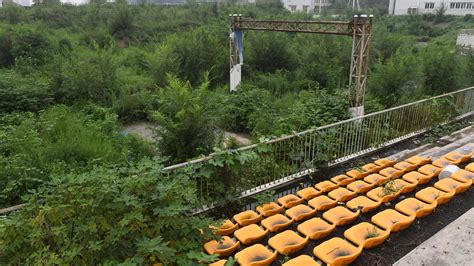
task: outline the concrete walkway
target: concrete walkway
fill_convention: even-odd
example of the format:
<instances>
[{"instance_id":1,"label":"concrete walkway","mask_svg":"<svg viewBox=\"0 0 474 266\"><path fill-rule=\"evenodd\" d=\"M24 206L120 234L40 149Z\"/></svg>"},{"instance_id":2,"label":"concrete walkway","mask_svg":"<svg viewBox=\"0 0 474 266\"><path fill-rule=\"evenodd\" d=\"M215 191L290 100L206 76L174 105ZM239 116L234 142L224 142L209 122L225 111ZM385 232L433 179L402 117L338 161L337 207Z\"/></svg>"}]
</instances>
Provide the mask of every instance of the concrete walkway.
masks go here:
<instances>
[{"instance_id":1,"label":"concrete walkway","mask_svg":"<svg viewBox=\"0 0 474 266\"><path fill-rule=\"evenodd\" d=\"M474 265L474 258L472 255L474 248L474 208L471 208L470 210L448 225L440 231L424 242L394 264L395 266L416 265L434 265L438 266L451 265Z\"/></svg>"}]
</instances>

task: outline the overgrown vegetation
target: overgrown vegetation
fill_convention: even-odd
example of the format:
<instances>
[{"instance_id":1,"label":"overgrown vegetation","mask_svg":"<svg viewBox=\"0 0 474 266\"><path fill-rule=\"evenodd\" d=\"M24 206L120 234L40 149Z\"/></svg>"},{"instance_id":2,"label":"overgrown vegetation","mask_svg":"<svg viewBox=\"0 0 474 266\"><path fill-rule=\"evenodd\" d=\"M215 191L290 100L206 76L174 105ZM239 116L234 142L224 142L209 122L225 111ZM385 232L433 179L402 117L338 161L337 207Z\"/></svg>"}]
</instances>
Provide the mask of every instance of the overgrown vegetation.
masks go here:
<instances>
[{"instance_id":1,"label":"overgrown vegetation","mask_svg":"<svg viewBox=\"0 0 474 266\"><path fill-rule=\"evenodd\" d=\"M246 132L255 141L328 124L348 118L347 88L351 43L349 37L259 32L246 32L244 47L245 61L242 86L237 93L228 93L228 13L238 13L257 18L310 19L308 14L289 14L278 1L257 1L256 6L201 4L167 7L142 4L134 6L96 1L89 5L76 7L49 3L26 9L9 5L0 9L0 208L25 202L25 207L7 217L0 217L0 264L150 264L161 262L167 265L204 264L216 258L202 253L202 243L212 238L208 225L213 222L208 217L189 216L190 210L202 203L219 199L221 203L235 201L235 192L266 182L270 173L294 172L302 167L301 152L284 145L279 146L288 163L271 161L275 149L263 144L250 151L223 151L222 131ZM474 27L473 17L453 18L439 12L435 15L396 17L383 16L384 9L378 5L373 10L376 15L365 111L370 112L473 85L474 57L455 53L455 37L458 29ZM157 122L157 143L150 143L123 130L122 124L144 120ZM215 151L216 156L197 169L165 172L163 166L198 157ZM340 144L335 138L339 132L329 132L317 137L327 151ZM329 152L315 158L312 166L323 164L332 159ZM444 116L449 104L439 103L440 108L432 112L435 117ZM346 9L338 19L349 19L354 13ZM258 197L259 201L269 201L271 193ZM196 198L200 189L206 189L205 198ZM346 6L344 1L335 1L334 6ZM371 132L371 128L358 128L363 133ZM250 164L261 165L259 169L246 166ZM322 19L333 19L328 12ZM235 148L235 140L227 143Z\"/></svg>"}]
</instances>

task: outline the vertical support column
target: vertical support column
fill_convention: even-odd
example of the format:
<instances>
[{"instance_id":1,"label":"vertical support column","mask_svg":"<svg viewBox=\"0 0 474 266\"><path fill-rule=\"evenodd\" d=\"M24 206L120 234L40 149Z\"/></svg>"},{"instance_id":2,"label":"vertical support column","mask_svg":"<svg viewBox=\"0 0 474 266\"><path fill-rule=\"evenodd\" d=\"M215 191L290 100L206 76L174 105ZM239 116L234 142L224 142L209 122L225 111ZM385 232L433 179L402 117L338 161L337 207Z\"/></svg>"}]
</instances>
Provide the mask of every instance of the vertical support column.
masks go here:
<instances>
[{"instance_id":1,"label":"vertical support column","mask_svg":"<svg viewBox=\"0 0 474 266\"><path fill-rule=\"evenodd\" d=\"M372 20L372 14L368 17L365 15L358 16L356 15L351 23L353 31L352 40L353 38L349 84L350 112L354 118L364 114L364 97L367 80L367 76L370 51Z\"/></svg>"},{"instance_id":2,"label":"vertical support column","mask_svg":"<svg viewBox=\"0 0 474 266\"><path fill-rule=\"evenodd\" d=\"M242 32L238 29L241 15L233 14L229 15L231 20L230 33L229 37L230 45L230 91L237 91L241 81L241 72L242 60L243 60L242 56L241 51L239 51L239 45L242 46Z\"/></svg>"}]
</instances>

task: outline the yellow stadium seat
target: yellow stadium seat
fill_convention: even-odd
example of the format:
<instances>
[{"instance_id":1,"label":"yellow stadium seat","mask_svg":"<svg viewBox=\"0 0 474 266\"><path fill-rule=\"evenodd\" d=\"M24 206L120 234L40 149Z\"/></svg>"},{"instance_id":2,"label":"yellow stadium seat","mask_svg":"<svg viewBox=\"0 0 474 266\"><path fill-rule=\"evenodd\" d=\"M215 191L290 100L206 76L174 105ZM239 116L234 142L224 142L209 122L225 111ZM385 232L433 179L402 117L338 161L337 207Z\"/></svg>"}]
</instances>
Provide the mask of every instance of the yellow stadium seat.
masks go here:
<instances>
[{"instance_id":1,"label":"yellow stadium seat","mask_svg":"<svg viewBox=\"0 0 474 266\"><path fill-rule=\"evenodd\" d=\"M298 225L297 229L299 232L313 240L322 238L328 235L332 232L333 232L336 226L332 224L327 223L326 221L320 218L313 218L311 219L306 221Z\"/></svg>"},{"instance_id":2,"label":"yellow stadium seat","mask_svg":"<svg viewBox=\"0 0 474 266\"><path fill-rule=\"evenodd\" d=\"M352 178L346 175L339 175L332 178L331 177L331 181L339 186L344 186L354 181L355 179L356 178Z\"/></svg>"},{"instance_id":3,"label":"yellow stadium seat","mask_svg":"<svg viewBox=\"0 0 474 266\"><path fill-rule=\"evenodd\" d=\"M227 261L228 260L222 259L216 262L211 263L207 266L225 266L225 265Z\"/></svg>"},{"instance_id":4,"label":"yellow stadium seat","mask_svg":"<svg viewBox=\"0 0 474 266\"><path fill-rule=\"evenodd\" d=\"M456 194L462 193L468 190L472 183L463 183L455 180L451 178L447 178L440 180L435 183L434 186L435 187L446 192L450 192L450 191L454 190Z\"/></svg>"},{"instance_id":5,"label":"yellow stadium seat","mask_svg":"<svg viewBox=\"0 0 474 266\"><path fill-rule=\"evenodd\" d=\"M357 196L357 194L356 193L345 188L338 188L328 193L328 196L332 198L336 201L340 202L344 202L353 198Z\"/></svg>"},{"instance_id":6,"label":"yellow stadium seat","mask_svg":"<svg viewBox=\"0 0 474 266\"><path fill-rule=\"evenodd\" d=\"M313 187L309 187L307 188L302 189L298 191L297 190L297 195L302 198L306 200L309 200L317 196L322 194L322 192L318 190Z\"/></svg>"},{"instance_id":7,"label":"yellow stadium seat","mask_svg":"<svg viewBox=\"0 0 474 266\"><path fill-rule=\"evenodd\" d=\"M383 159L379 159L374 162L376 164L382 167L383 168L389 167L394 165L395 163L396 165L396 160L392 160L387 158L381 158Z\"/></svg>"},{"instance_id":8,"label":"yellow stadium seat","mask_svg":"<svg viewBox=\"0 0 474 266\"><path fill-rule=\"evenodd\" d=\"M324 195L322 195L317 197L316 197L307 202L309 203L308 204L315 209L319 211L323 211L333 207L337 205L337 202L328 197Z\"/></svg>"},{"instance_id":9,"label":"yellow stadium seat","mask_svg":"<svg viewBox=\"0 0 474 266\"><path fill-rule=\"evenodd\" d=\"M403 175L404 172L400 170L396 169L392 167L388 167L383 169L379 172L379 173L384 176L389 177L387 178L393 179L397 178Z\"/></svg>"},{"instance_id":10,"label":"yellow stadium seat","mask_svg":"<svg viewBox=\"0 0 474 266\"><path fill-rule=\"evenodd\" d=\"M408 227L415 221L415 214L407 216L393 209L387 209L380 212L375 215L371 218L371 222L383 228L392 232L395 232L406 229Z\"/></svg>"},{"instance_id":11,"label":"yellow stadium seat","mask_svg":"<svg viewBox=\"0 0 474 266\"><path fill-rule=\"evenodd\" d=\"M353 212L346 208L342 206L337 206L324 212L322 216L324 219L336 225L337 226L345 225L350 223L356 219L360 213L360 211Z\"/></svg>"},{"instance_id":12,"label":"yellow stadium seat","mask_svg":"<svg viewBox=\"0 0 474 266\"><path fill-rule=\"evenodd\" d=\"M368 191L374 187L376 185L370 184L361 180L357 180L347 185L347 188L350 190L360 194Z\"/></svg>"},{"instance_id":13,"label":"yellow stadium seat","mask_svg":"<svg viewBox=\"0 0 474 266\"><path fill-rule=\"evenodd\" d=\"M430 181L433 177L433 176L421 174L421 173L416 171L412 171L403 175L402 179L411 183L419 185L424 184Z\"/></svg>"},{"instance_id":14,"label":"yellow stadium seat","mask_svg":"<svg viewBox=\"0 0 474 266\"><path fill-rule=\"evenodd\" d=\"M286 228L292 224L293 220L281 214L276 214L274 215L269 217L263 220L262 220L261 224L267 229L271 232L277 232L282 230Z\"/></svg>"},{"instance_id":15,"label":"yellow stadium seat","mask_svg":"<svg viewBox=\"0 0 474 266\"><path fill-rule=\"evenodd\" d=\"M429 215L436 207L438 202L434 202L429 204L421 201L415 198L406 198L395 205L395 209L400 212L401 212L407 215L413 215L413 214L418 218L420 218Z\"/></svg>"},{"instance_id":16,"label":"yellow stadium seat","mask_svg":"<svg viewBox=\"0 0 474 266\"><path fill-rule=\"evenodd\" d=\"M373 163L369 163L364 165L360 168L364 171L370 173L375 173L381 170L382 168L383 170L383 167Z\"/></svg>"},{"instance_id":17,"label":"yellow stadium seat","mask_svg":"<svg viewBox=\"0 0 474 266\"><path fill-rule=\"evenodd\" d=\"M441 172L442 168L437 167L431 164L426 164L419 168L417 171L425 175L427 175L432 177L439 176L437 175Z\"/></svg>"},{"instance_id":18,"label":"yellow stadium seat","mask_svg":"<svg viewBox=\"0 0 474 266\"><path fill-rule=\"evenodd\" d=\"M289 194L280 198L277 200L278 202L279 203L286 208L290 208L299 204L303 203L304 201L303 199L293 194Z\"/></svg>"},{"instance_id":19,"label":"yellow stadium seat","mask_svg":"<svg viewBox=\"0 0 474 266\"><path fill-rule=\"evenodd\" d=\"M288 255L292 253L296 252L302 249L306 245L308 241L308 237L304 238L300 236L295 232L291 230L287 230L277 234L269 239L268 243L273 249L277 250L280 254L284 255Z\"/></svg>"},{"instance_id":20,"label":"yellow stadium seat","mask_svg":"<svg viewBox=\"0 0 474 266\"><path fill-rule=\"evenodd\" d=\"M451 178L464 183L471 183L471 185L473 184L474 180L474 173L468 171L463 169L460 169L452 174L451 177Z\"/></svg>"},{"instance_id":21,"label":"yellow stadium seat","mask_svg":"<svg viewBox=\"0 0 474 266\"><path fill-rule=\"evenodd\" d=\"M455 191L453 190L450 192L445 192L437 189L433 187L428 187L418 191L415 195L415 197L423 201L428 203L432 203L436 201L438 205L440 205L449 202L454 195L455 195Z\"/></svg>"},{"instance_id":22,"label":"yellow stadium seat","mask_svg":"<svg viewBox=\"0 0 474 266\"><path fill-rule=\"evenodd\" d=\"M468 164L465 168L467 170L471 172L474 172L474 163L472 163Z\"/></svg>"},{"instance_id":23,"label":"yellow stadium seat","mask_svg":"<svg viewBox=\"0 0 474 266\"><path fill-rule=\"evenodd\" d=\"M233 222L229 220L225 220L219 227L210 226L211 230L212 228L214 232L216 235L226 236L227 235L231 235L234 231L238 229L238 227L239 227L237 223L234 224Z\"/></svg>"},{"instance_id":24,"label":"yellow stadium seat","mask_svg":"<svg viewBox=\"0 0 474 266\"><path fill-rule=\"evenodd\" d=\"M277 256L277 251L272 252L264 246L260 244L256 244L242 250L235 255L235 258L238 263L243 266L264 266L269 265L276 260Z\"/></svg>"},{"instance_id":25,"label":"yellow stadium seat","mask_svg":"<svg viewBox=\"0 0 474 266\"><path fill-rule=\"evenodd\" d=\"M259 241L264 238L268 231L269 230L264 230L259 226L255 224L250 224L252 225L245 226L239 229L234 232L234 235L242 244L247 245L252 244Z\"/></svg>"},{"instance_id":26,"label":"yellow stadium seat","mask_svg":"<svg viewBox=\"0 0 474 266\"><path fill-rule=\"evenodd\" d=\"M388 202L393 200L400 194L400 190L393 190L389 188L379 187L377 187L367 192L366 196L376 201L378 201L382 203Z\"/></svg>"},{"instance_id":27,"label":"yellow stadium seat","mask_svg":"<svg viewBox=\"0 0 474 266\"><path fill-rule=\"evenodd\" d=\"M361 179L368 175L370 173L363 170L355 169L353 169L347 172L346 173L347 176L357 179Z\"/></svg>"},{"instance_id":28,"label":"yellow stadium seat","mask_svg":"<svg viewBox=\"0 0 474 266\"><path fill-rule=\"evenodd\" d=\"M306 205L302 204L301 204L288 209L285 213L286 215L291 218L295 221L299 222L307 219L310 217L314 216L316 214L316 210Z\"/></svg>"},{"instance_id":29,"label":"yellow stadium seat","mask_svg":"<svg viewBox=\"0 0 474 266\"><path fill-rule=\"evenodd\" d=\"M409 172L414 170L417 169L418 166L414 164L408 163L410 162L403 161L398 163L393 166L394 168L400 170L404 172Z\"/></svg>"},{"instance_id":30,"label":"yellow stadium seat","mask_svg":"<svg viewBox=\"0 0 474 266\"><path fill-rule=\"evenodd\" d=\"M240 244L238 241L235 241L231 239L231 238L227 236L223 236L220 240L212 240L204 244L204 249L209 255L216 254L220 256L220 257L224 257L228 256L234 252L239 248Z\"/></svg>"},{"instance_id":31,"label":"yellow stadium seat","mask_svg":"<svg viewBox=\"0 0 474 266\"><path fill-rule=\"evenodd\" d=\"M282 266L322 266L314 260L310 256L306 255L301 255L288 261L282 264Z\"/></svg>"},{"instance_id":32,"label":"yellow stadium seat","mask_svg":"<svg viewBox=\"0 0 474 266\"><path fill-rule=\"evenodd\" d=\"M322 192L328 192L334 189L339 187L338 185L328 180L324 181L323 181L316 184L315 187Z\"/></svg>"},{"instance_id":33,"label":"yellow stadium seat","mask_svg":"<svg viewBox=\"0 0 474 266\"><path fill-rule=\"evenodd\" d=\"M349 208L353 210L359 209L363 213L370 212L376 209L381 205L381 201L375 201L370 199L365 196L359 196L347 202L346 205Z\"/></svg>"},{"instance_id":34,"label":"yellow stadium seat","mask_svg":"<svg viewBox=\"0 0 474 266\"><path fill-rule=\"evenodd\" d=\"M399 190L401 194L404 194L412 191L416 188L417 184L415 183L409 183L402 179L395 179L397 180L393 180L393 185Z\"/></svg>"},{"instance_id":35,"label":"yellow stadium seat","mask_svg":"<svg viewBox=\"0 0 474 266\"><path fill-rule=\"evenodd\" d=\"M267 217L280 213L284 210L284 207L281 206L274 202L271 202L258 206L256 209L260 214L266 217Z\"/></svg>"},{"instance_id":36,"label":"yellow stadium seat","mask_svg":"<svg viewBox=\"0 0 474 266\"><path fill-rule=\"evenodd\" d=\"M433 165L440 168L444 168L448 166L449 165L455 164L453 162L448 160L444 158L440 158L432 162L432 166Z\"/></svg>"},{"instance_id":37,"label":"yellow stadium seat","mask_svg":"<svg viewBox=\"0 0 474 266\"><path fill-rule=\"evenodd\" d=\"M424 165L431 162L432 158L430 157L424 157L417 155L416 155L407 159L406 161L409 163L419 167L420 166Z\"/></svg>"},{"instance_id":38,"label":"yellow stadium seat","mask_svg":"<svg viewBox=\"0 0 474 266\"><path fill-rule=\"evenodd\" d=\"M462 153L458 151L452 151L454 152L450 152L444 156L443 157L448 160L457 165L463 162L466 162L470 160L472 156L472 153Z\"/></svg>"},{"instance_id":39,"label":"yellow stadium seat","mask_svg":"<svg viewBox=\"0 0 474 266\"><path fill-rule=\"evenodd\" d=\"M388 237L390 233L390 230L382 230L376 226L367 222L363 222L358 224L351 227L344 232L344 237L351 241L359 246L363 246L363 248L367 249L375 247L383 243Z\"/></svg>"},{"instance_id":40,"label":"yellow stadium seat","mask_svg":"<svg viewBox=\"0 0 474 266\"><path fill-rule=\"evenodd\" d=\"M241 226L245 226L251 224L253 224L259 222L262 218L262 216L251 210L247 210L233 216L234 220Z\"/></svg>"},{"instance_id":41,"label":"yellow stadium seat","mask_svg":"<svg viewBox=\"0 0 474 266\"><path fill-rule=\"evenodd\" d=\"M389 180L390 180L390 178L379 174L372 174L364 178L364 181L370 184L377 185L379 185Z\"/></svg>"},{"instance_id":42,"label":"yellow stadium seat","mask_svg":"<svg viewBox=\"0 0 474 266\"><path fill-rule=\"evenodd\" d=\"M362 247L356 247L347 241L340 238L335 237L322 243L314 248L313 251L314 255L329 265L347 265L353 262L360 255L362 251Z\"/></svg>"}]
</instances>

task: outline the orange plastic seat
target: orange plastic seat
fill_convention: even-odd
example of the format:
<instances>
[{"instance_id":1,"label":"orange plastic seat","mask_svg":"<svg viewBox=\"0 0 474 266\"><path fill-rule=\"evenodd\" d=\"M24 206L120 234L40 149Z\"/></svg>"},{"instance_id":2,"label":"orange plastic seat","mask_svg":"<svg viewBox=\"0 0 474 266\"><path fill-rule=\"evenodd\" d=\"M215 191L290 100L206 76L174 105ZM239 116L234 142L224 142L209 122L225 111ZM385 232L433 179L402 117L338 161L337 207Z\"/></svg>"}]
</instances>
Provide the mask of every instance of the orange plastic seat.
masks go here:
<instances>
[{"instance_id":1,"label":"orange plastic seat","mask_svg":"<svg viewBox=\"0 0 474 266\"><path fill-rule=\"evenodd\" d=\"M383 158L376 160L374 163L382 167L383 168L389 167L394 165L395 163L396 165L396 160L392 160L387 158Z\"/></svg>"},{"instance_id":2,"label":"orange plastic seat","mask_svg":"<svg viewBox=\"0 0 474 266\"><path fill-rule=\"evenodd\" d=\"M393 179L397 178L403 175L404 173L403 171L396 169L392 167L388 167L383 169L382 169L379 173L384 176L389 177L387 178Z\"/></svg>"},{"instance_id":3,"label":"orange plastic seat","mask_svg":"<svg viewBox=\"0 0 474 266\"><path fill-rule=\"evenodd\" d=\"M347 185L347 188L350 190L360 194L368 191L374 187L374 185L372 184L367 183L361 180L357 180Z\"/></svg>"},{"instance_id":4,"label":"orange plastic seat","mask_svg":"<svg viewBox=\"0 0 474 266\"><path fill-rule=\"evenodd\" d=\"M316 184L315 187L322 192L328 192L334 189L339 187L338 185L328 180L324 181L323 181Z\"/></svg>"},{"instance_id":5,"label":"orange plastic seat","mask_svg":"<svg viewBox=\"0 0 474 266\"><path fill-rule=\"evenodd\" d=\"M437 204L437 202L435 202L428 204L419 200L415 198L406 198L395 205L395 209L400 212L401 212L407 215L414 215L418 218L420 218L429 215L436 208Z\"/></svg>"},{"instance_id":6,"label":"orange plastic seat","mask_svg":"<svg viewBox=\"0 0 474 266\"><path fill-rule=\"evenodd\" d=\"M209 264L208 266L226 266L224 265L228 262L227 261L226 259L222 259L220 260Z\"/></svg>"},{"instance_id":7,"label":"orange plastic seat","mask_svg":"<svg viewBox=\"0 0 474 266\"><path fill-rule=\"evenodd\" d=\"M427 175L432 177L439 176L437 175L441 172L442 168L437 167L431 164L426 164L419 168L417 171L425 175Z\"/></svg>"},{"instance_id":8,"label":"orange plastic seat","mask_svg":"<svg viewBox=\"0 0 474 266\"><path fill-rule=\"evenodd\" d=\"M416 171L412 171L412 172L407 173L404 175L403 175L402 179L409 182L413 184L419 185L424 184L430 181L433 177L433 176L426 175L422 174L421 173Z\"/></svg>"},{"instance_id":9,"label":"orange plastic seat","mask_svg":"<svg viewBox=\"0 0 474 266\"><path fill-rule=\"evenodd\" d=\"M307 255L301 255L288 261L287 262L282 264L282 266L320 266L320 264L318 263L309 256Z\"/></svg>"},{"instance_id":10,"label":"orange plastic seat","mask_svg":"<svg viewBox=\"0 0 474 266\"><path fill-rule=\"evenodd\" d=\"M371 218L371 222L383 228L392 232L395 232L406 229L408 227L415 221L415 215L407 216L393 209L387 209L380 212L375 215Z\"/></svg>"},{"instance_id":11,"label":"orange plastic seat","mask_svg":"<svg viewBox=\"0 0 474 266\"><path fill-rule=\"evenodd\" d=\"M313 218L309 220L302 223L298 225L297 230L302 234L314 240L315 239L319 239L324 237L328 235L332 232L333 232L336 226L332 224L327 223L327 222L320 218Z\"/></svg>"},{"instance_id":12,"label":"orange plastic seat","mask_svg":"<svg viewBox=\"0 0 474 266\"><path fill-rule=\"evenodd\" d=\"M292 253L296 252L302 249L306 245L308 241L308 237L304 238L300 236L295 232L291 230L287 230L274 236L269 239L268 243L273 249L277 250L280 254L284 255L288 255Z\"/></svg>"},{"instance_id":13,"label":"orange plastic seat","mask_svg":"<svg viewBox=\"0 0 474 266\"><path fill-rule=\"evenodd\" d=\"M368 175L370 173L363 170L355 169L353 169L347 172L346 173L347 176L357 179L361 179Z\"/></svg>"},{"instance_id":14,"label":"orange plastic seat","mask_svg":"<svg viewBox=\"0 0 474 266\"><path fill-rule=\"evenodd\" d=\"M471 185L473 184L474 180L474 173L468 171L463 169L460 169L452 174L451 177L452 179L465 183L471 183Z\"/></svg>"},{"instance_id":15,"label":"orange plastic seat","mask_svg":"<svg viewBox=\"0 0 474 266\"><path fill-rule=\"evenodd\" d=\"M474 172L474 163L471 163L469 164L464 168L468 171L473 172Z\"/></svg>"},{"instance_id":16,"label":"orange plastic seat","mask_svg":"<svg viewBox=\"0 0 474 266\"><path fill-rule=\"evenodd\" d=\"M350 223L356 219L360 213L360 211L353 212L346 208L342 206L337 206L323 213L322 217L326 220L332 223L337 226L345 225L346 224Z\"/></svg>"},{"instance_id":17,"label":"orange plastic seat","mask_svg":"<svg viewBox=\"0 0 474 266\"><path fill-rule=\"evenodd\" d=\"M395 179L397 180L393 180L393 186L397 188L399 190L400 194L404 194L412 191L416 188L417 184L415 183L406 182L405 180L401 179Z\"/></svg>"},{"instance_id":18,"label":"orange plastic seat","mask_svg":"<svg viewBox=\"0 0 474 266\"><path fill-rule=\"evenodd\" d=\"M382 244L388 237L391 231L387 230L382 230L376 226L367 222L363 222L358 224L351 227L344 232L344 237L350 240L354 243L366 249L372 248Z\"/></svg>"},{"instance_id":19,"label":"orange plastic seat","mask_svg":"<svg viewBox=\"0 0 474 266\"><path fill-rule=\"evenodd\" d=\"M317 196L322 194L322 192L318 190L313 187L309 187L302 189L298 191L297 190L297 195L305 200L309 200Z\"/></svg>"},{"instance_id":20,"label":"orange plastic seat","mask_svg":"<svg viewBox=\"0 0 474 266\"><path fill-rule=\"evenodd\" d=\"M292 224L293 220L292 220L285 216L281 214L276 214L274 215L269 217L261 221L262 226L269 230L271 232L277 232L282 230L286 228Z\"/></svg>"},{"instance_id":21,"label":"orange plastic seat","mask_svg":"<svg viewBox=\"0 0 474 266\"><path fill-rule=\"evenodd\" d=\"M344 202L353 198L357 196L357 194L356 193L345 188L338 188L328 193L328 196L332 198L336 201L340 202Z\"/></svg>"},{"instance_id":22,"label":"orange plastic seat","mask_svg":"<svg viewBox=\"0 0 474 266\"><path fill-rule=\"evenodd\" d=\"M301 204L288 209L285 213L285 214L294 220L298 222L309 218L310 217L314 216L316 214L316 210L306 205L302 204Z\"/></svg>"},{"instance_id":23,"label":"orange plastic seat","mask_svg":"<svg viewBox=\"0 0 474 266\"><path fill-rule=\"evenodd\" d=\"M322 195L317 197L316 197L307 202L309 203L308 204L315 209L319 211L323 211L333 207L337 205L337 202L328 197L324 195Z\"/></svg>"},{"instance_id":24,"label":"orange plastic seat","mask_svg":"<svg viewBox=\"0 0 474 266\"><path fill-rule=\"evenodd\" d=\"M364 165L360 168L364 171L370 173L375 173L381 170L382 168L383 170L383 167L373 163L369 163Z\"/></svg>"},{"instance_id":25,"label":"orange plastic seat","mask_svg":"<svg viewBox=\"0 0 474 266\"><path fill-rule=\"evenodd\" d=\"M453 162L448 160L444 158L440 158L432 162L432 166L433 165L440 168L444 168L448 166L449 165L455 164Z\"/></svg>"},{"instance_id":26,"label":"orange plastic seat","mask_svg":"<svg viewBox=\"0 0 474 266\"><path fill-rule=\"evenodd\" d=\"M350 177L346 175L339 175L332 178L331 177L331 181L339 186L344 186L354 181L355 179Z\"/></svg>"},{"instance_id":27,"label":"orange plastic seat","mask_svg":"<svg viewBox=\"0 0 474 266\"><path fill-rule=\"evenodd\" d=\"M428 203L432 203L435 202L439 205L449 202L454 195L455 195L455 191L453 190L450 192L445 192L437 189L433 187L427 187L417 192L415 195L416 198Z\"/></svg>"},{"instance_id":28,"label":"orange plastic seat","mask_svg":"<svg viewBox=\"0 0 474 266\"><path fill-rule=\"evenodd\" d=\"M216 235L226 236L227 235L231 235L234 231L238 229L238 224L235 224L231 221L227 219L221 225L217 227L213 226L210 226L211 230L212 228L214 232Z\"/></svg>"},{"instance_id":29,"label":"orange plastic seat","mask_svg":"<svg viewBox=\"0 0 474 266\"><path fill-rule=\"evenodd\" d=\"M472 153L462 153L458 151L452 151L454 152L450 152L444 156L443 157L448 160L457 165L463 162L466 162L470 160L472 156Z\"/></svg>"},{"instance_id":30,"label":"orange plastic seat","mask_svg":"<svg viewBox=\"0 0 474 266\"><path fill-rule=\"evenodd\" d=\"M376 201L378 201L382 203L388 202L394 200L400 193L400 191L395 188L392 189L388 188L381 187L377 187L367 192L366 196Z\"/></svg>"},{"instance_id":31,"label":"orange plastic seat","mask_svg":"<svg viewBox=\"0 0 474 266\"><path fill-rule=\"evenodd\" d=\"M223 236L219 241L216 240L212 240L204 244L204 249L209 255L216 254L220 256L220 257L224 257L228 256L234 252L239 248L240 244L239 242L233 240L229 237L227 236Z\"/></svg>"},{"instance_id":32,"label":"orange plastic seat","mask_svg":"<svg viewBox=\"0 0 474 266\"><path fill-rule=\"evenodd\" d=\"M269 230L264 230L259 226L255 224L251 224L251 225L246 226L239 229L234 232L234 235L242 244L247 245L252 244L259 241L264 238L268 231Z\"/></svg>"},{"instance_id":33,"label":"orange plastic seat","mask_svg":"<svg viewBox=\"0 0 474 266\"><path fill-rule=\"evenodd\" d=\"M286 208L290 208L299 204L303 203L304 201L303 199L293 194L289 194L280 198L277 200L278 202L279 203Z\"/></svg>"},{"instance_id":34,"label":"orange plastic seat","mask_svg":"<svg viewBox=\"0 0 474 266\"><path fill-rule=\"evenodd\" d=\"M415 164L412 164L406 161L405 161L397 163L393 166L394 168L400 170L404 172L409 172L414 170L418 168L419 167Z\"/></svg>"},{"instance_id":35,"label":"orange plastic seat","mask_svg":"<svg viewBox=\"0 0 474 266\"><path fill-rule=\"evenodd\" d=\"M424 157L417 155L416 155L407 159L406 162L407 162L414 165L419 167L420 166L424 165L431 162L432 157Z\"/></svg>"},{"instance_id":36,"label":"orange plastic seat","mask_svg":"<svg viewBox=\"0 0 474 266\"><path fill-rule=\"evenodd\" d=\"M272 252L264 246L260 244L256 244L251 246L244 249L236 254L235 257L236 261L241 265L246 266L264 266L269 265L276 260L277 256L277 251Z\"/></svg>"},{"instance_id":37,"label":"orange plastic seat","mask_svg":"<svg viewBox=\"0 0 474 266\"><path fill-rule=\"evenodd\" d=\"M381 205L381 201L375 201L370 199L365 196L359 196L347 202L346 205L349 208L353 210L359 209L362 213L370 212L376 209Z\"/></svg>"},{"instance_id":38,"label":"orange plastic seat","mask_svg":"<svg viewBox=\"0 0 474 266\"><path fill-rule=\"evenodd\" d=\"M462 193L469 189L471 185L471 183L463 183L455 180L451 178L447 178L440 180L435 183L434 186L435 187L446 192L449 192L454 190L456 195L457 194Z\"/></svg>"},{"instance_id":39,"label":"orange plastic seat","mask_svg":"<svg viewBox=\"0 0 474 266\"><path fill-rule=\"evenodd\" d=\"M251 224L253 224L259 222L262 218L262 216L251 210L247 210L233 216L234 220L241 226L245 226Z\"/></svg>"},{"instance_id":40,"label":"orange plastic seat","mask_svg":"<svg viewBox=\"0 0 474 266\"><path fill-rule=\"evenodd\" d=\"M267 217L280 213L284 210L284 207L281 206L274 202L269 202L256 207L256 210L262 215L266 217Z\"/></svg>"},{"instance_id":41,"label":"orange plastic seat","mask_svg":"<svg viewBox=\"0 0 474 266\"><path fill-rule=\"evenodd\" d=\"M390 180L390 178L379 174L372 174L364 178L364 181L370 184L375 185L379 185L389 180Z\"/></svg>"},{"instance_id":42,"label":"orange plastic seat","mask_svg":"<svg viewBox=\"0 0 474 266\"><path fill-rule=\"evenodd\" d=\"M362 246L356 247L347 241L337 237L336 237L322 243L314 248L313 251L314 255L329 265L347 265L353 262L361 254L362 250Z\"/></svg>"}]
</instances>

